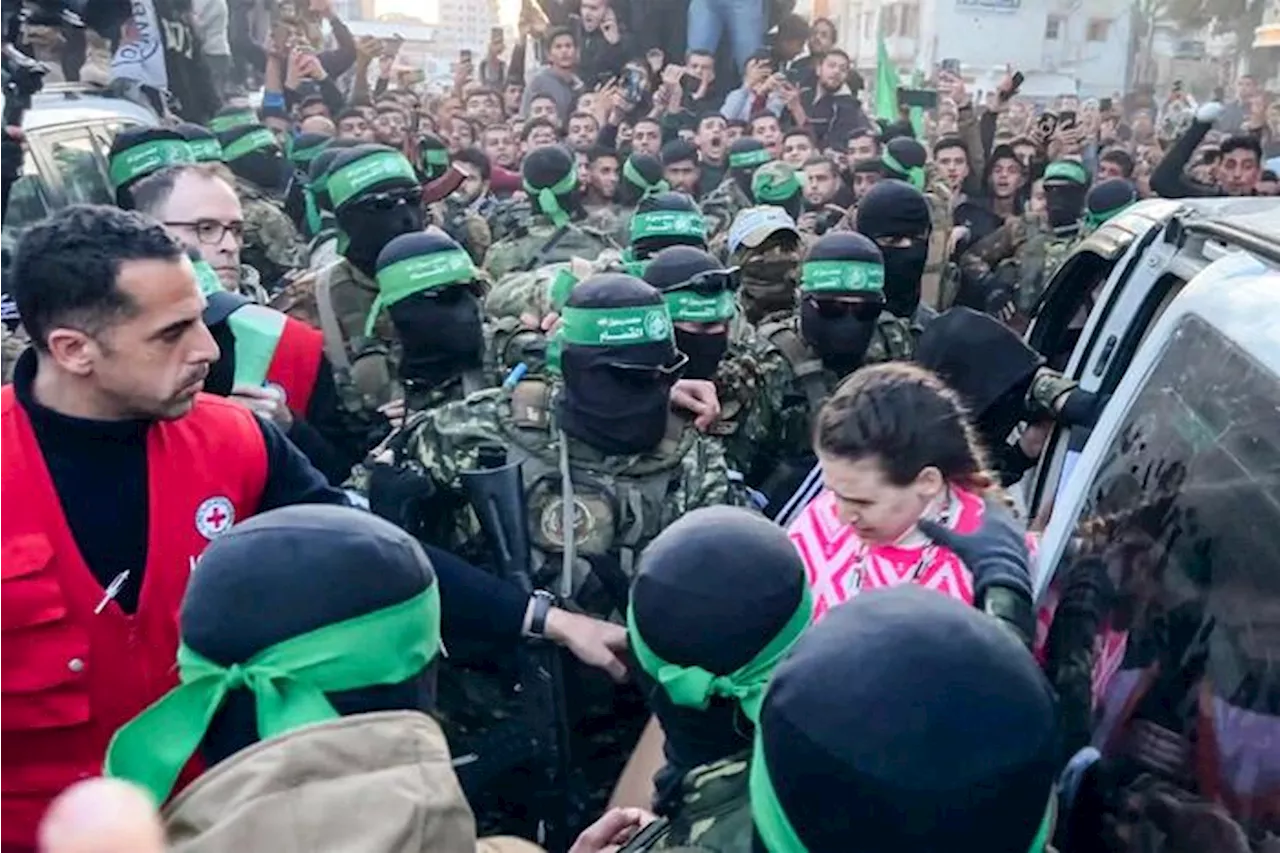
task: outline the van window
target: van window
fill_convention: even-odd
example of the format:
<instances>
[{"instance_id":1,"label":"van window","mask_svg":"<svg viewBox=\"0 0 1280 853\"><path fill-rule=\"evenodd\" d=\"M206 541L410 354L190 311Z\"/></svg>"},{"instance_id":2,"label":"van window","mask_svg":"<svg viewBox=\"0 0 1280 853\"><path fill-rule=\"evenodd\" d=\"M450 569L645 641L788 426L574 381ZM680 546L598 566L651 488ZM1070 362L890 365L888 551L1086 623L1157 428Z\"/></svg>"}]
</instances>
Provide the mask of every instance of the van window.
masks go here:
<instances>
[{"instance_id":1,"label":"van window","mask_svg":"<svg viewBox=\"0 0 1280 853\"><path fill-rule=\"evenodd\" d=\"M1280 813L1262 804L1280 793L1280 632L1280 379L1205 321L1190 315L1178 324L1159 360L1133 402L1090 484L1072 544L1056 570L1048 601L1054 612L1045 647L1046 671L1059 689L1072 748L1091 740L1118 769L1122 786L1151 773L1189 796L1223 804L1249 834L1280 831Z\"/></svg>"},{"instance_id":2,"label":"van window","mask_svg":"<svg viewBox=\"0 0 1280 853\"><path fill-rule=\"evenodd\" d=\"M51 157L59 175L68 204L112 204L114 200L109 184L104 162L98 147L87 128L80 128L52 136L48 140Z\"/></svg>"},{"instance_id":3,"label":"van window","mask_svg":"<svg viewBox=\"0 0 1280 853\"><path fill-rule=\"evenodd\" d=\"M8 206L4 212L3 225L6 238L13 237L31 224L45 217L50 208L41 182L37 165L29 147L25 151L21 175L11 187Z\"/></svg>"}]
</instances>

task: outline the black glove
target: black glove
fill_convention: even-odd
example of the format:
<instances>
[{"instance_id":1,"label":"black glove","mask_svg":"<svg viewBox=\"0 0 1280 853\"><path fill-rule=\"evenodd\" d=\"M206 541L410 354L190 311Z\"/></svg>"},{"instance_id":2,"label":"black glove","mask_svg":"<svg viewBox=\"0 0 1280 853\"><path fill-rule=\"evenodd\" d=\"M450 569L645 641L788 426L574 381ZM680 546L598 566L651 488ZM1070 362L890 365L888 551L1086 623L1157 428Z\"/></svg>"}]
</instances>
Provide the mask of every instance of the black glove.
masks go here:
<instances>
[{"instance_id":1,"label":"black glove","mask_svg":"<svg viewBox=\"0 0 1280 853\"><path fill-rule=\"evenodd\" d=\"M436 492L434 484L428 476L409 467L374 462L370 467L368 494L370 509L373 513L395 524L415 536L424 524L424 508L426 503Z\"/></svg>"},{"instance_id":2,"label":"black glove","mask_svg":"<svg viewBox=\"0 0 1280 853\"><path fill-rule=\"evenodd\" d=\"M922 519L918 522L919 529L934 542L953 551L962 561L973 577L975 606L1010 625L1028 646L1034 636L1034 614L1032 608L1032 589L1029 569L1030 553L1025 541L1025 527L998 501L987 499L981 528L971 534L961 534L930 520Z\"/></svg>"}]
</instances>

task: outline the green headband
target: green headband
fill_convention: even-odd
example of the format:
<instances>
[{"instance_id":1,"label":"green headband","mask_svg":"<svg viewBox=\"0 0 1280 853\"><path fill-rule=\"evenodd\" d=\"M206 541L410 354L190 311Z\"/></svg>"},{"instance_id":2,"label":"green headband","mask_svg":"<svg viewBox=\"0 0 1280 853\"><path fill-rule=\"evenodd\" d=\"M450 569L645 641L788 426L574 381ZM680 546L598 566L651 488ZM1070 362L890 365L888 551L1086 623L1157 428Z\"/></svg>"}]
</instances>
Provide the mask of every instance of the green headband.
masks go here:
<instances>
[{"instance_id":1,"label":"green headband","mask_svg":"<svg viewBox=\"0 0 1280 853\"><path fill-rule=\"evenodd\" d=\"M771 853L807 853L807 848L795 830L778 799L767 768L760 727L757 725L749 773L749 787L751 811L755 828L765 849ZM1047 848L1056 813L1056 792L1051 792L1042 818L1035 835L1028 848L1028 853L1043 853Z\"/></svg>"},{"instance_id":2,"label":"green headband","mask_svg":"<svg viewBox=\"0 0 1280 853\"><path fill-rule=\"evenodd\" d=\"M104 775L129 780L147 789L159 803L168 799L177 776L203 740L214 717L231 690L244 687L254 694L258 736L263 740L340 716L323 694L402 682L420 672L436 657L440 644L440 610L438 585L433 584L422 593L396 605L327 626L285 640L259 652L245 662L223 668L180 643L177 656L180 684L116 732L107 750Z\"/></svg>"},{"instance_id":3,"label":"green headband","mask_svg":"<svg viewBox=\"0 0 1280 853\"><path fill-rule=\"evenodd\" d=\"M763 164L772 161L772 156L767 149L761 148L749 151L742 151L730 154L729 159L729 168L744 168Z\"/></svg>"},{"instance_id":4,"label":"green headband","mask_svg":"<svg viewBox=\"0 0 1280 853\"><path fill-rule=\"evenodd\" d=\"M535 188L526 180L522 181L524 189L531 197L536 199L540 211L549 217L557 227L562 227L570 222L569 216L560 206L557 196L568 193L574 189L577 185L578 178L575 170L571 169L568 173L552 186L547 188Z\"/></svg>"},{"instance_id":5,"label":"green headband","mask_svg":"<svg viewBox=\"0 0 1280 853\"><path fill-rule=\"evenodd\" d=\"M421 155L422 162L427 165L448 167L450 160L448 151L442 148L423 148Z\"/></svg>"},{"instance_id":6,"label":"green headband","mask_svg":"<svg viewBox=\"0 0 1280 853\"><path fill-rule=\"evenodd\" d=\"M309 166L316 156L325 150L332 141L330 138L305 148L292 147L290 154L291 161L297 165Z\"/></svg>"},{"instance_id":7,"label":"green headband","mask_svg":"<svg viewBox=\"0 0 1280 853\"><path fill-rule=\"evenodd\" d=\"M631 650L642 669L659 684L675 704L683 707L706 709L713 695L735 699L752 723L757 721L767 685L774 670L812 621L812 599L807 583L803 583L797 607L785 625L751 660L732 673L718 676L700 667L671 664L658 657L646 644L635 622L634 600L628 609L627 624Z\"/></svg>"},{"instance_id":8,"label":"green headband","mask_svg":"<svg viewBox=\"0 0 1280 853\"><path fill-rule=\"evenodd\" d=\"M256 114L250 110L243 110L214 117L209 124L209 129L216 133L223 133L242 126L259 124Z\"/></svg>"},{"instance_id":9,"label":"green headband","mask_svg":"<svg viewBox=\"0 0 1280 853\"><path fill-rule=\"evenodd\" d=\"M758 201L765 202L780 202L791 198L802 191L802 185L793 171L787 179L779 183L761 180L758 172L755 180L757 185L753 186L753 193Z\"/></svg>"},{"instance_id":10,"label":"green headband","mask_svg":"<svg viewBox=\"0 0 1280 853\"><path fill-rule=\"evenodd\" d=\"M735 301L733 293L724 291L714 296L702 296L692 290L671 290L663 293L672 321L713 323L727 320L733 317L735 310Z\"/></svg>"},{"instance_id":11,"label":"green headband","mask_svg":"<svg viewBox=\"0 0 1280 853\"><path fill-rule=\"evenodd\" d=\"M899 174L907 176L908 182L919 190L923 191L925 183L925 171L923 167L906 167L886 148L882 154L882 163Z\"/></svg>"},{"instance_id":12,"label":"green headband","mask_svg":"<svg viewBox=\"0 0 1280 853\"><path fill-rule=\"evenodd\" d=\"M195 163L195 159L188 143L183 140L152 140L120 151L110 157L109 172L113 188L118 188L132 181L158 171L170 165Z\"/></svg>"},{"instance_id":13,"label":"green headband","mask_svg":"<svg viewBox=\"0 0 1280 853\"><path fill-rule=\"evenodd\" d=\"M398 180L417 185L417 177L410 162L400 152L386 151L361 158L329 174L326 184L332 206L335 210L370 187L385 181Z\"/></svg>"},{"instance_id":14,"label":"green headband","mask_svg":"<svg viewBox=\"0 0 1280 853\"><path fill-rule=\"evenodd\" d=\"M668 341L672 340L672 328L670 315L665 303L664 304L616 308L590 308L567 306L563 310L560 330L563 343L590 346L619 346Z\"/></svg>"},{"instance_id":15,"label":"green headband","mask_svg":"<svg viewBox=\"0 0 1280 853\"><path fill-rule=\"evenodd\" d=\"M1089 185L1089 174L1083 165L1074 161L1059 160L1049 164L1042 175L1043 180L1063 180L1082 185Z\"/></svg>"},{"instance_id":16,"label":"green headband","mask_svg":"<svg viewBox=\"0 0 1280 853\"><path fill-rule=\"evenodd\" d=\"M198 286L202 294L207 297L224 289L216 272L209 263L203 260L193 260L192 263L195 273Z\"/></svg>"},{"instance_id":17,"label":"green headband","mask_svg":"<svg viewBox=\"0 0 1280 853\"><path fill-rule=\"evenodd\" d=\"M470 257L464 250L456 249L447 251L406 258L379 269L376 275L379 291L366 322L365 336L371 338L378 315L381 310L417 293L474 280L477 274Z\"/></svg>"},{"instance_id":18,"label":"green headband","mask_svg":"<svg viewBox=\"0 0 1280 853\"><path fill-rule=\"evenodd\" d=\"M1130 200L1120 205L1104 211L1096 211L1086 210L1083 219L1084 226L1090 230L1095 230L1110 219L1114 217L1135 204L1137 200Z\"/></svg>"},{"instance_id":19,"label":"green headband","mask_svg":"<svg viewBox=\"0 0 1280 853\"><path fill-rule=\"evenodd\" d=\"M695 211L652 211L638 214L632 217L630 225L630 238L633 243L638 240L654 237L695 237L705 242L707 235L706 223L702 215Z\"/></svg>"},{"instance_id":20,"label":"green headband","mask_svg":"<svg viewBox=\"0 0 1280 853\"><path fill-rule=\"evenodd\" d=\"M196 162L208 162L221 161L223 156L222 147L219 141L213 138L199 138L187 142L189 148L193 157Z\"/></svg>"},{"instance_id":21,"label":"green headband","mask_svg":"<svg viewBox=\"0 0 1280 853\"><path fill-rule=\"evenodd\" d=\"M815 293L883 293L885 277L883 264L871 261L835 260L805 262L802 266L801 291Z\"/></svg>"},{"instance_id":22,"label":"green headband","mask_svg":"<svg viewBox=\"0 0 1280 853\"><path fill-rule=\"evenodd\" d=\"M644 196L670 191L670 184L664 179L660 179L655 182L651 183L637 169L629 157L625 162L623 168L623 176L631 183L642 191Z\"/></svg>"},{"instance_id":23,"label":"green headband","mask_svg":"<svg viewBox=\"0 0 1280 853\"><path fill-rule=\"evenodd\" d=\"M250 132L223 146L222 152L224 161L230 162L260 150L268 148L278 148L277 140L271 131L265 128L261 128Z\"/></svg>"}]
</instances>

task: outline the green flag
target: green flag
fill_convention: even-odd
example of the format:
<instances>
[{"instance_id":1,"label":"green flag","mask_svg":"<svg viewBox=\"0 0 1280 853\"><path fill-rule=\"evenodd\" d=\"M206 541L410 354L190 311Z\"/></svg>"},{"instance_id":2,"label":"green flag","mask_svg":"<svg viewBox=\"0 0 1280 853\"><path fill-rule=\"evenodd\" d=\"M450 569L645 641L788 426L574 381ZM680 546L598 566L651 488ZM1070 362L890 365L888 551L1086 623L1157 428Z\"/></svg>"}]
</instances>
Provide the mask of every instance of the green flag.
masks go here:
<instances>
[{"instance_id":1,"label":"green flag","mask_svg":"<svg viewBox=\"0 0 1280 853\"><path fill-rule=\"evenodd\" d=\"M910 110L910 121L916 139L924 139L924 110L920 107L912 107ZM923 88L925 84L925 76L922 71L917 70L913 73L912 88L917 89Z\"/></svg>"},{"instance_id":2,"label":"green flag","mask_svg":"<svg viewBox=\"0 0 1280 853\"><path fill-rule=\"evenodd\" d=\"M898 110L897 93L899 82L897 71L890 61L884 37L880 35L877 46L876 87L875 116L890 123L898 121Z\"/></svg>"}]
</instances>

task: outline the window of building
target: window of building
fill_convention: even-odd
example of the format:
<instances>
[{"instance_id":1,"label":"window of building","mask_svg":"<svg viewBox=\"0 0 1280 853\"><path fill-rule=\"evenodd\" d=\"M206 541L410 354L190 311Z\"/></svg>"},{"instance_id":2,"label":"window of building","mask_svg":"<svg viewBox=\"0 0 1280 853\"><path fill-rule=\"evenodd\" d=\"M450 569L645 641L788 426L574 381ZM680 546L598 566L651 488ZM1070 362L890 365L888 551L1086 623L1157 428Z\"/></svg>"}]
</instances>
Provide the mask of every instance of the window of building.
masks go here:
<instances>
[{"instance_id":1,"label":"window of building","mask_svg":"<svg viewBox=\"0 0 1280 853\"><path fill-rule=\"evenodd\" d=\"M916 38L918 35L918 28L919 8L913 5L904 5L902 8L902 13L900 17L900 35L910 38Z\"/></svg>"},{"instance_id":2,"label":"window of building","mask_svg":"<svg viewBox=\"0 0 1280 853\"><path fill-rule=\"evenodd\" d=\"M1046 21L1045 36L1046 40L1058 40L1060 37L1060 32L1062 23L1062 19L1056 16L1049 16Z\"/></svg>"},{"instance_id":3,"label":"window of building","mask_svg":"<svg viewBox=\"0 0 1280 853\"><path fill-rule=\"evenodd\" d=\"M1110 24L1110 20L1106 19L1090 19L1087 28L1087 40L1091 42L1105 42L1108 37Z\"/></svg>"}]
</instances>

